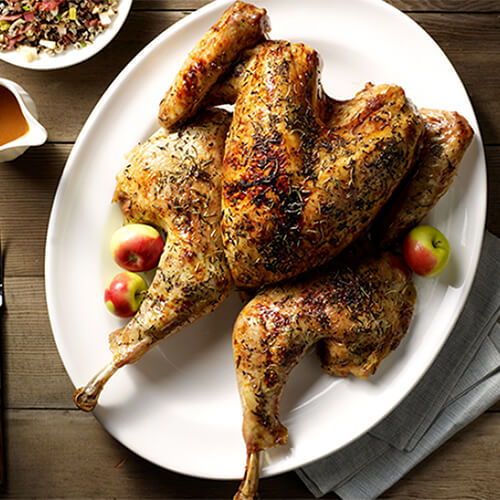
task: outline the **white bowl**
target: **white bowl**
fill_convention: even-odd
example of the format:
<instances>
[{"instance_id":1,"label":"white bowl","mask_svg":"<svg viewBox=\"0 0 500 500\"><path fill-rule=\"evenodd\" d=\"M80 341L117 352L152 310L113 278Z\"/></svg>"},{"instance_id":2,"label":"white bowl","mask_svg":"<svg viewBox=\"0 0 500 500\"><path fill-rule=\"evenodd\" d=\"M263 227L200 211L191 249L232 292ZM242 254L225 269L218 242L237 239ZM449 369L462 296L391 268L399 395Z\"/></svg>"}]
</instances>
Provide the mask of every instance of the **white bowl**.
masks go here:
<instances>
[{"instance_id":1,"label":"white bowl","mask_svg":"<svg viewBox=\"0 0 500 500\"><path fill-rule=\"evenodd\" d=\"M115 36L121 28L127 17L132 4L132 0L120 0L117 14L112 18L112 22L103 32L96 36L95 40L83 48L78 49L71 47L56 55L52 56L45 53L39 54L38 58L30 62L27 61L25 57L16 50L4 52L0 52L0 59L17 66L30 69L45 70L58 69L75 65L86 60L101 51Z\"/></svg>"},{"instance_id":2,"label":"white bowl","mask_svg":"<svg viewBox=\"0 0 500 500\"><path fill-rule=\"evenodd\" d=\"M0 85L6 88L14 95L18 102L22 113L28 124L29 129L27 133L16 139L0 146L0 162L4 162L13 160L25 152L28 147L40 145L46 141L47 137L47 130L37 121L38 115L35 103L26 91L15 82L0 77Z\"/></svg>"}]
</instances>

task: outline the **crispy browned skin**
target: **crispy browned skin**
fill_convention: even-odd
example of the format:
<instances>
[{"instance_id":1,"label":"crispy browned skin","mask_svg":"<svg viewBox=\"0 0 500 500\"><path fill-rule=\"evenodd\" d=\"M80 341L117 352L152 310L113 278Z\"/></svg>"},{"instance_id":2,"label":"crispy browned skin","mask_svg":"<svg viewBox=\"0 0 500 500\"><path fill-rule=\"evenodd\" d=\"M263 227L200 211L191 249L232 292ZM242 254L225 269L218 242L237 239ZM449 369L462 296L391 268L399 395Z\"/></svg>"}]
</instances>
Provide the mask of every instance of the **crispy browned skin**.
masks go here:
<instances>
[{"instance_id":1,"label":"crispy browned skin","mask_svg":"<svg viewBox=\"0 0 500 500\"><path fill-rule=\"evenodd\" d=\"M189 55L160 104L159 119L162 126L168 129L176 126L195 114L199 108L204 97L222 73L224 73L240 52L264 39L266 33L269 29L269 24L265 9L260 9L252 5L237 1L227 9L219 20L201 39Z\"/></svg>"},{"instance_id":2,"label":"crispy browned skin","mask_svg":"<svg viewBox=\"0 0 500 500\"><path fill-rule=\"evenodd\" d=\"M307 278L300 277L279 286L266 288L247 304L238 317L233 331L233 350L239 391L243 409L243 433L247 448L248 459L256 460L255 455L260 450L287 442L287 431L278 418L279 402L289 374L310 348L320 340L325 339L320 352L323 368L329 373L344 375L351 373L357 376L365 377L373 373L383 358L396 347L407 330L413 311L416 295L409 271L398 257L388 253L380 257L370 259L354 268L339 264L327 271L322 270ZM255 470L249 465L248 470L255 476Z\"/></svg>"},{"instance_id":3,"label":"crispy browned skin","mask_svg":"<svg viewBox=\"0 0 500 500\"><path fill-rule=\"evenodd\" d=\"M360 378L365 379L374 374L383 359L399 345L408 328L413 312L416 296L416 292L411 277L411 273L401 257L387 252L380 261L373 260L371 264L375 266L382 262L380 270L375 271L371 298L369 307L365 308L357 318L358 324L343 339L333 338L326 338L319 341L316 345L317 351L323 370L330 375L346 377L350 374ZM364 287L361 283L359 290L366 296ZM350 304L346 300L346 308ZM380 280L379 285L374 280Z\"/></svg>"},{"instance_id":4,"label":"crispy browned skin","mask_svg":"<svg viewBox=\"0 0 500 500\"><path fill-rule=\"evenodd\" d=\"M266 50L268 45L275 42L270 41L265 41L241 52L231 65L227 71L221 75L217 81L210 89L203 102L202 106L215 106L223 104L234 104L236 100L243 83L248 66L255 57L259 57Z\"/></svg>"},{"instance_id":5,"label":"crispy browned skin","mask_svg":"<svg viewBox=\"0 0 500 500\"><path fill-rule=\"evenodd\" d=\"M386 247L403 238L408 231L419 224L451 186L458 168L459 164L473 137L473 131L466 119L456 112L428 109L420 109L425 125L422 148L411 176L397 192L394 200L391 200L377 224L382 234L381 245Z\"/></svg>"},{"instance_id":6,"label":"crispy browned skin","mask_svg":"<svg viewBox=\"0 0 500 500\"><path fill-rule=\"evenodd\" d=\"M328 106L319 84L319 61L317 52L305 45L279 42L265 42L257 57L252 58L247 65L235 105L234 115L225 149L223 177L223 213L222 226L225 251L235 283L239 288L254 288L288 278L327 261L352 242L373 219L411 166L418 140L424 128L421 119L399 86L389 85L368 86L349 101Z\"/></svg>"},{"instance_id":7,"label":"crispy browned skin","mask_svg":"<svg viewBox=\"0 0 500 500\"><path fill-rule=\"evenodd\" d=\"M126 326L110 334L110 345L113 355L113 360L84 387L77 390L74 395L75 403L86 411L92 410L104 385L113 373L123 365L135 362L156 343L216 308L226 297L232 282L223 251L220 230L221 204L221 171L224 143L230 120L230 113L211 110L196 116L194 120L174 133L168 133L161 128L149 140L138 146L128 155L129 165L118 174L114 200L119 202L127 221L153 224L167 232L167 240L153 281L137 313Z\"/></svg>"},{"instance_id":8,"label":"crispy browned skin","mask_svg":"<svg viewBox=\"0 0 500 500\"><path fill-rule=\"evenodd\" d=\"M391 198L383 208L376 221L379 243L384 247L389 247L401 239L407 232L420 223L450 187L454 179L459 164L473 137L473 131L465 118L456 112L422 108L420 113L425 125L425 130L421 138L421 147L415 158L415 165ZM269 42L264 42L243 52L228 71L213 87L205 99L205 103L214 105L235 102L245 77L245 73L252 59L261 55ZM331 117L346 104L323 95L325 105L324 114Z\"/></svg>"}]
</instances>

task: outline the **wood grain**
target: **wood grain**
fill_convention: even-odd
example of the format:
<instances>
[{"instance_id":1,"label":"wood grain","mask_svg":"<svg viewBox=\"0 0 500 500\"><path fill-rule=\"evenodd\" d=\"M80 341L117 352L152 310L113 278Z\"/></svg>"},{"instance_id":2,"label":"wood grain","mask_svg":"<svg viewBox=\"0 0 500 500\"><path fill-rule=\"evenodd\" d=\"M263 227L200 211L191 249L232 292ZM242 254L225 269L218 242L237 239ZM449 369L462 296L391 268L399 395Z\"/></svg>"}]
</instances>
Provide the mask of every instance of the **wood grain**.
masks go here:
<instances>
[{"instance_id":1,"label":"wood grain","mask_svg":"<svg viewBox=\"0 0 500 500\"><path fill-rule=\"evenodd\" d=\"M0 227L2 231L2 245L5 251L5 276L42 276L44 263L44 244L50 211L59 178L72 145L66 144L47 144L38 148L31 148L21 157L17 161L1 164L0 173Z\"/></svg>"},{"instance_id":2,"label":"wood grain","mask_svg":"<svg viewBox=\"0 0 500 500\"><path fill-rule=\"evenodd\" d=\"M496 13L500 12L500 5L498 0L384 0L389 4L405 12L419 11L434 12L457 12L480 13Z\"/></svg>"},{"instance_id":3,"label":"wood grain","mask_svg":"<svg viewBox=\"0 0 500 500\"><path fill-rule=\"evenodd\" d=\"M191 478L161 469L132 453L109 436L92 415L76 411L32 410L9 410L6 415L8 461L7 476L8 492L1 498L113 498L117 499L230 498L237 486L236 481L215 481ZM410 472L407 478L386 493L381 498L443 499L472 497L493 499L497 493L498 463L500 448L498 433L500 414L489 413L482 416L453 438L436 453ZM311 498L310 494L293 472L260 481L261 498ZM57 459L47 460L47 449ZM333 493L324 498L337 498ZM436 490L436 481L442 486Z\"/></svg>"},{"instance_id":4,"label":"wood grain","mask_svg":"<svg viewBox=\"0 0 500 500\"><path fill-rule=\"evenodd\" d=\"M4 406L8 408L75 408L72 399L73 387L63 366L55 345L48 317L44 288L44 281L42 277L7 278L5 285L6 291L6 310L4 318L4 333L2 349L4 354Z\"/></svg>"}]
</instances>

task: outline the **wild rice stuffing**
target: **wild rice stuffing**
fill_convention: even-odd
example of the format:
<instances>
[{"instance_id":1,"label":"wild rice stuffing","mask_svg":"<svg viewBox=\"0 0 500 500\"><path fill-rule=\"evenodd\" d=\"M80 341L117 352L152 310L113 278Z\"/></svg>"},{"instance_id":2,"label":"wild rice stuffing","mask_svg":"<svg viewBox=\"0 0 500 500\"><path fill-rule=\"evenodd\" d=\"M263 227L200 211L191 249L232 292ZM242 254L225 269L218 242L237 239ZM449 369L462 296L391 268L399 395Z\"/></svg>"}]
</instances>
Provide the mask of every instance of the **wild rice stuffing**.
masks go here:
<instances>
[{"instance_id":1,"label":"wild rice stuffing","mask_svg":"<svg viewBox=\"0 0 500 500\"><path fill-rule=\"evenodd\" d=\"M69 47L81 48L92 42L111 22L113 16L117 13L119 0L77 0L73 1L63 0L0 0L0 51L5 51L17 49L26 56L28 60L34 59L41 52L53 55L60 53Z\"/></svg>"}]
</instances>

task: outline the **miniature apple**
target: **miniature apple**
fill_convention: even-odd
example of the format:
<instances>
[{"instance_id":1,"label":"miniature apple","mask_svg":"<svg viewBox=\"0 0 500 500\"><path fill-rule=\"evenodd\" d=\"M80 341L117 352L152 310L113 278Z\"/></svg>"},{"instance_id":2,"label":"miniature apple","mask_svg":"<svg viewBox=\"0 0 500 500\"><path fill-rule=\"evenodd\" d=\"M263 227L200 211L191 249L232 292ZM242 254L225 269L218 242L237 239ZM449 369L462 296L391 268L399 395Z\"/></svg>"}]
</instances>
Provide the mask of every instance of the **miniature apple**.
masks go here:
<instances>
[{"instance_id":1,"label":"miniature apple","mask_svg":"<svg viewBox=\"0 0 500 500\"><path fill-rule=\"evenodd\" d=\"M130 272L121 272L112 278L105 289L104 298L107 308L114 314L120 317L130 317L137 311L144 297L144 293L147 289L147 285L144 279L138 274Z\"/></svg>"},{"instance_id":2,"label":"miniature apple","mask_svg":"<svg viewBox=\"0 0 500 500\"><path fill-rule=\"evenodd\" d=\"M436 275L442 271L446 266L448 262L450 254L450 246L448 241L444 235L434 227L426 225L422 225L416 227L408 233L403 243L403 255L406 262L411 269L417 274L426 277L431 277Z\"/></svg>"},{"instance_id":3,"label":"miniature apple","mask_svg":"<svg viewBox=\"0 0 500 500\"><path fill-rule=\"evenodd\" d=\"M136 272L145 271L152 269L157 265L164 246L164 243L160 234L154 227L143 224L127 224L114 232L111 239L111 252L116 263L121 267L127 270Z\"/></svg>"}]
</instances>

